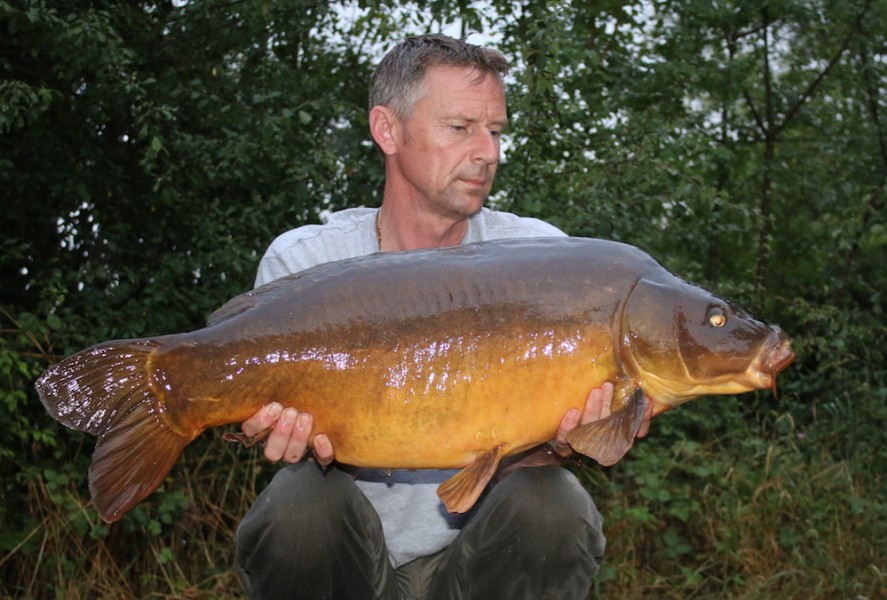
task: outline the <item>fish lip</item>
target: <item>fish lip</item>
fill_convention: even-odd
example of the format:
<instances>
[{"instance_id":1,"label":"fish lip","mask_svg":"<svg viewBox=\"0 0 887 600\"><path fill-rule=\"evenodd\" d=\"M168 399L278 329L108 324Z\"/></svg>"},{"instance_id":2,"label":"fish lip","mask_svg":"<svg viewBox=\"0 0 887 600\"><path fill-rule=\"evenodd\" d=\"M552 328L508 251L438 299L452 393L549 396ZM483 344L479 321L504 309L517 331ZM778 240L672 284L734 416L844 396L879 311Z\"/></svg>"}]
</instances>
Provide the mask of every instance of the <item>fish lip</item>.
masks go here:
<instances>
[{"instance_id":1,"label":"fish lip","mask_svg":"<svg viewBox=\"0 0 887 600\"><path fill-rule=\"evenodd\" d=\"M768 387L775 393L776 391L776 376L790 364L792 363L796 356L791 346L791 342L782 332L778 327L774 327L773 333L768 341L769 347L760 354L758 363L756 369L769 383Z\"/></svg>"}]
</instances>

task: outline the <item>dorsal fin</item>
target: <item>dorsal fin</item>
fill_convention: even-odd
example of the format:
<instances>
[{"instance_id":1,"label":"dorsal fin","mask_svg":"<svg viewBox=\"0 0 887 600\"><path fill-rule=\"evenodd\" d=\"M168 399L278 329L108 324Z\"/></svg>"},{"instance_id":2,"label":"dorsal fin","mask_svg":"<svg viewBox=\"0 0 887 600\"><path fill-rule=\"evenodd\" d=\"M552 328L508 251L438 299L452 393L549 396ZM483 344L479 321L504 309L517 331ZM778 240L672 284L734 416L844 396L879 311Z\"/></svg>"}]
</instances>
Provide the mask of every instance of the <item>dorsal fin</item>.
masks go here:
<instances>
[{"instance_id":1,"label":"dorsal fin","mask_svg":"<svg viewBox=\"0 0 887 600\"><path fill-rule=\"evenodd\" d=\"M234 297L210 314L207 320L207 327L211 327L241 314L256 307L261 306L275 298L275 294L281 287L290 286L292 281L302 277L302 273L298 273L279 278L259 287Z\"/></svg>"}]
</instances>

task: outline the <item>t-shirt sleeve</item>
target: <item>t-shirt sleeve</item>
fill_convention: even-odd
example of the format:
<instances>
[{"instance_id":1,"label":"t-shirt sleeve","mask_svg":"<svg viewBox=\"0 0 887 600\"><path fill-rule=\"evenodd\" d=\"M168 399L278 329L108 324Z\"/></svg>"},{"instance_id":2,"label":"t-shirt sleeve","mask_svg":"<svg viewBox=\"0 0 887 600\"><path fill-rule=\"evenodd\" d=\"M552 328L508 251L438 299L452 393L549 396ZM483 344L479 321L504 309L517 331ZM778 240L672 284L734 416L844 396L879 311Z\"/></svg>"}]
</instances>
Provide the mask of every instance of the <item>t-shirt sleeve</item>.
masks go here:
<instances>
[{"instance_id":1,"label":"t-shirt sleeve","mask_svg":"<svg viewBox=\"0 0 887 600\"><path fill-rule=\"evenodd\" d=\"M307 226L284 233L274 240L265 253L259 264L255 284L255 288L282 277L298 272L325 261L315 256L316 252L310 252L311 246L306 240L316 226Z\"/></svg>"},{"instance_id":2,"label":"t-shirt sleeve","mask_svg":"<svg viewBox=\"0 0 887 600\"><path fill-rule=\"evenodd\" d=\"M378 250L373 218L375 214L375 209L350 209L338 213L324 225L306 225L286 232L277 237L268 248L259 264L255 284L256 288L274 280L321 264L368 254Z\"/></svg>"}]
</instances>

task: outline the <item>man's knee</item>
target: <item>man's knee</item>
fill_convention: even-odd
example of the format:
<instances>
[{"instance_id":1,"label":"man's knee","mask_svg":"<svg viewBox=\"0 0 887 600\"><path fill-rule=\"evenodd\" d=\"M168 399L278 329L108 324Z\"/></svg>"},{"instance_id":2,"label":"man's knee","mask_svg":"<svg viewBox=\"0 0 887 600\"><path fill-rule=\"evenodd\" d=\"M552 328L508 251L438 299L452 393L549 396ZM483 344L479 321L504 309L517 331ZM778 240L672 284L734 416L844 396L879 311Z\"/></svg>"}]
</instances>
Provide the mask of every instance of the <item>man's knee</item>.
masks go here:
<instances>
[{"instance_id":1,"label":"man's knee","mask_svg":"<svg viewBox=\"0 0 887 600\"><path fill-rule=\"evenodd\" d=\"M505 598L514 599L585 598L601 565L605 543L601 517L588 493L571 473L559 467L528 467L511 473L492 488L446 554L433 580L429 598Z\"/></svg>"},{"instance_id":2,"label":"man's knee","mask_svg":"<svg viewBox=\"0 0 887 600\"><path fill-rule=\"evenodd\" d=\"M356 486L351 476L337 469L322 470L315 463L306 462L284 468L276 474L272 481L258 497L239 525L235 537L238 562L243 566L274 557L280 548L287 548L293 557L308 562L316 559L319 551L335 553L339 545L357 535L373 538L382 536L381 523L369 503Z\"/></svg>"},{"instance_id":3,"label":"man's knee","mask_svg":"<svg viewBox=\"0 0 887 600\"><path fill-rule=\"evenodd\" d=\"M290 466L278 472L244 517L236 533L236 570L250 597L263 598L287 597L291 590L300 589L306 597L377 597L388 585L386 577L389 570L381 523L377 514L349 475L337 469L322 470L311 462Z\"/></svg>"},{"instance_id":4,"label":"man's knee","mask_svg":"<svg viewBox=\"0 0 887 600\"><path fill-rule=\"evenodd\" d=\"M523 468L510 474L498 485L505 486L502 502L506 505L505 511L509 516L509 527L525 532L525 537L534 539L536 544L548 544L565 551L564 543L568 540L575 540L585 553L598 557L603 555L605 540L603 532L603 520L590 495L582 486L573 474L565 469L556 467Z\"/></svg>"},{"instance_id":5,"label":"man's knee","mask_svg":"<svg viewBox=\"0 0 887 600\"><path fill-rule=\"evenodd\" d=\"M333 514L346 514L359 498L359 492L349 475L334 469L324 472L312 461L289 466L279 471L268 486L261 492L238 528L236 539L239 547L242 543L248 543L247 539L257 534L266 539L270 536L280 536L285 539L290 538L292 530L304 531L306 525L326 520Z\"/></svg>"}]
</instances>

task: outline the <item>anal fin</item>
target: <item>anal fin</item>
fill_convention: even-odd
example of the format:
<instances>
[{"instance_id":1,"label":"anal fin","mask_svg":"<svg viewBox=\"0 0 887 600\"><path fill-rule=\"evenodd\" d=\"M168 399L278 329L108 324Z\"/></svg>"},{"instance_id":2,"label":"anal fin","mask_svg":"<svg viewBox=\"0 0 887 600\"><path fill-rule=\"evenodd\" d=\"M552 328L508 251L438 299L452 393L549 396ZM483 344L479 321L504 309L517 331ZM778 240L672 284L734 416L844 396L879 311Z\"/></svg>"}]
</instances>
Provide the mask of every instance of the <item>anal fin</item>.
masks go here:
<instances>
[{"instance_id":1,"label":"anal fin","mask_svg":"<svg viewBox=\"0 0 887 600\"><path fill-rule=\"evenodd\" d=\"M437 493L450 513L463 513L468 511L474 504L483 492L498 467L504 453L504 445L499 445L477 458L471 465L466 467L442 483L438 488Z\"/></svg>"},{"instance_id":2,"label":"anal fin","mask_svg":"<svg viewBox=\"0 0 887 600\"><path fill-rule=\"evenodd\" d=\"M619 461L631 448L644 419L645 397L642 389L637 388L623 408L604 419L580 426L567 433L567 439L574 450L595 460L603 466L610 466Z\"/></svg>"}]
</instances>

